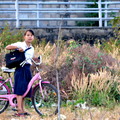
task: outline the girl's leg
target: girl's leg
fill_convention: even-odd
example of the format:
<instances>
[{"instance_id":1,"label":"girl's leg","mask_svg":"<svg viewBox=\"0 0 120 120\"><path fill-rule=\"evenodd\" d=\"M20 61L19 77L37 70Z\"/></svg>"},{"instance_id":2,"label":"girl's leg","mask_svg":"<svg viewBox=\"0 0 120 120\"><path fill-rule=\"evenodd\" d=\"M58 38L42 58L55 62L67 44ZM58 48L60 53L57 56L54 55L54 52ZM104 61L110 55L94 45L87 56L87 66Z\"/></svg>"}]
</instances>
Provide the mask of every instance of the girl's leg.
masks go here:
<instances>
[{"instance_id":1,"label":"girl's leg","mask_svg":"<svg viewBox=\"0 0 120 120\"><path fill-rule=\"evenodd\" d=\"M30 114L24 110L24 105L25 107L24 103L25 105L24 100L24 99L23 97L22 104L22 110L24 114L24 115L28 115L29 117Z\"/></svg>"},{"instance_id":2,"label":"girl's leg","mask_svg":"<svg viewBox=\"0 0 120 120\"><path fill-rule=\"evenodd\" d=\"M23 112L25 112L24 109L24 98L23 98L22 102L21 106L22 104L22 108Z\"/></svg>"},{"instance_id":3,"label":"girl's leg","mask_svg":"<svg viewBox=\"0 0 120 120\"><path fill-rule=\"evenodd\" d=\"M18 109L18 113L23 113L24 112L23 107L23 97L21 95L17 95L17 103L18 107L17 105Z\"/></svg>"}]
</instances>

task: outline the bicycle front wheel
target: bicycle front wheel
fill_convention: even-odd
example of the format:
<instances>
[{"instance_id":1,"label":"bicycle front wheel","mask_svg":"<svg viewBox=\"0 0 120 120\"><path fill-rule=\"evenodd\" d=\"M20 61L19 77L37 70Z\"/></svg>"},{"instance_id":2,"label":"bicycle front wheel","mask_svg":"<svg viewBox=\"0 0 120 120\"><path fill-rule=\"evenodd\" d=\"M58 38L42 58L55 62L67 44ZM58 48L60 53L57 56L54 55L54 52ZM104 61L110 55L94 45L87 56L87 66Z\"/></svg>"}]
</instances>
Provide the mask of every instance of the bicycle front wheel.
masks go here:
<instances>
[{"instance_id":1,"label":"bicycle front wheel","mask_svg":"<svg viewBox=\"0 0 120 120\"><path fill-rule=\"evenodd\" d=\"M58 94L57 90L53 85L49 84L42 83L42 91L40 91L40 89L39 85L36 87L33 93L32 100L33 105L35 109L38 114L46 116L50 116L56 114L57 114L58 110Z\"/></svg>"},{"instance_id":2,"label":"bicycle front wheel","mask_svg":"<svg viewBox=\"0 0 120 120\"><path fill-rule=\"evenodd\" d=\"M5 111L9 104L9 100L8 102L6 98L6 101L5 98L0 98L0 114ZM0 95L4 95L10 93L10 91L8 87L6 86L8 85L3 84L2 85L3 81L0 81Z\"/></svg>"}]
</instances>

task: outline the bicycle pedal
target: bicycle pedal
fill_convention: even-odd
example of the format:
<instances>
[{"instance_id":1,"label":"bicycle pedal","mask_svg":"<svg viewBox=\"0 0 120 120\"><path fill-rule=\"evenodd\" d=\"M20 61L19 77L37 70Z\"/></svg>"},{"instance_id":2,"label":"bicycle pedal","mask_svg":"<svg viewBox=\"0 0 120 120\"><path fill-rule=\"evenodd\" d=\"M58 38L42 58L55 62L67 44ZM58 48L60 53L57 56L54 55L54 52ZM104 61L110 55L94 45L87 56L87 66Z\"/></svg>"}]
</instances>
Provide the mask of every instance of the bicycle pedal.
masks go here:
<instances>
[{"instance_id":1,"label":"bicycle pedal","mask_svg":"<svg viewBox=\"0 0 120 120\"><path fill-rule=\"evenodd\" d=\"M13 111L19 111L15 108L12 108Z\"/></svg>"}]
</instances>

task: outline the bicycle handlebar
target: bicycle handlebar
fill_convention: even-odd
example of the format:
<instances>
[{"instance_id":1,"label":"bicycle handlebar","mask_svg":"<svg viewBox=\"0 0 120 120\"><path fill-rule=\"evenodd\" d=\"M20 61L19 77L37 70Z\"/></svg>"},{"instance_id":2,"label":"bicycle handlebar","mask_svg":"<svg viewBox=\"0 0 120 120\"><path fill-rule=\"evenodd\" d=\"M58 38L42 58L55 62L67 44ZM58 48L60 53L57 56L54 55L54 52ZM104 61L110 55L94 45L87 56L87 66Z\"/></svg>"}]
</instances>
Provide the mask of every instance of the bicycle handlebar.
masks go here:
<instances>
[{"instance_id":1,"label":"bicycle handlebar","mask_svg":"<svg viewBox=\"0 0 120 120\"><path fill-rule=\"evenodd\" d=\"M21 65L22 67L26 64L27 60L30 60L28 59L32 60L32 61L36 66L41 64L42 62L42 56L40 54L39 58L38 56L39 62L34 62L36 61L31 58L28 58L23 61L24 62L20 63L20 67Z\"/></svg>"},{"instance_id":2,"label":"bicycle handlebar","mask_svg":"<svg viewBox=\"0 0 120 120\"><path fill-rule=\"evenodd\" d=\"M39 60L38 64L37 62L34 61L36 60L31 59L34 64L36 65L40 65L42 62L42 57L41 54L38 58Z\"/></svg>"}]
</instances>

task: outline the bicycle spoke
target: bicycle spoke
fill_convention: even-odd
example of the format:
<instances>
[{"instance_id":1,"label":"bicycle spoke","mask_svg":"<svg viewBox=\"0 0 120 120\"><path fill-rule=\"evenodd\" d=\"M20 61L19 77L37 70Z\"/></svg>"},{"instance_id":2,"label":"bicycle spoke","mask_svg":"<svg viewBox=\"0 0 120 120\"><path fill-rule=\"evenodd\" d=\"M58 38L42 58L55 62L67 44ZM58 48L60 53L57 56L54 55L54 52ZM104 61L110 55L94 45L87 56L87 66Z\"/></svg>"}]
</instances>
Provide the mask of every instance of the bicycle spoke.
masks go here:
<instances>
[{"instance_id":1,"label":"bicycle spoke","mask_svg":"<svg viewBox=\"0 0 120 120\"><path fill-rule=\"evenodd\" d=\"M9 103L5 98L0 98L0 113L4 112L4 110L8 107ZM6 85L4 84L3 86L1 81L0 80L0 95L3 95L8 94L8 90Z\"/></svg>"},{"instance_id":2,"label":"bicycle spoke","mask_svg":"<svg viewBox=\"0 0 120 120\"><path fill-rule=\"evenodd\" d=\"M57 113L58 105L58 101L57 92L56 88L53 88L55 87L49 84L43 84L42 87L42 94L40 91L39 86L37 87L34 93L33 100L32 98L33 104L34 106L36 111L41 115L50 116Z\"/></svg>"}]
</instances>

